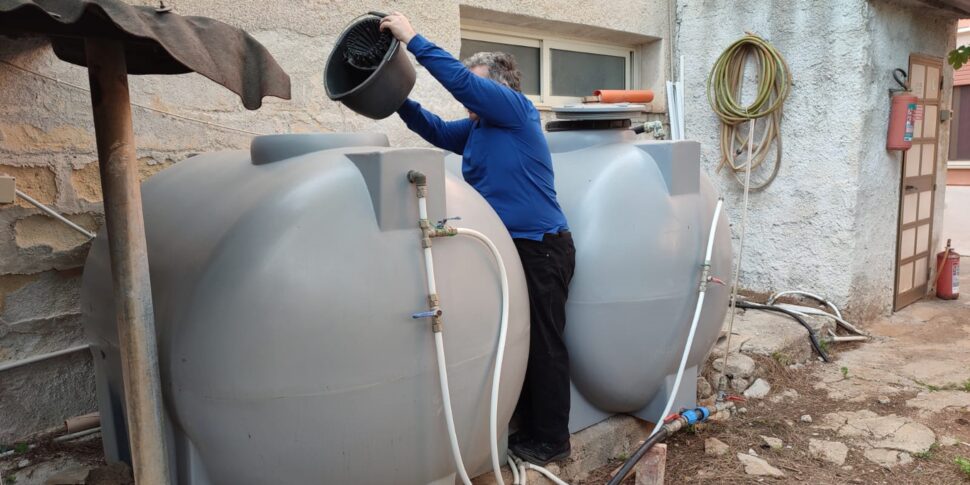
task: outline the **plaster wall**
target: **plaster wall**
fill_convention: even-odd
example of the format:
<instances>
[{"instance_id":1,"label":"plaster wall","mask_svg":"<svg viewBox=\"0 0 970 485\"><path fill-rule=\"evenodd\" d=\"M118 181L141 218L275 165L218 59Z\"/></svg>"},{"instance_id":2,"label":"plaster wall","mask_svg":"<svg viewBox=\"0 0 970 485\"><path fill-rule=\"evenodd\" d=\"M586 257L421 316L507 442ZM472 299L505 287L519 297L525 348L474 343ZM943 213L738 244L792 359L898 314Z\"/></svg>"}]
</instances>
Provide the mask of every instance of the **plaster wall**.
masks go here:
<instances>
[{"instance_id":1,"label":"plaster wall","mask_svg":"<svg viewBox=\"0 0 970 485\"><path fill-rule=\"evenodd\" d=\"M179 14L209 16L248 31L267 47L292 79L292 100L265 99L260 111L245 111L235 95L198 75L129 77L139 169L142 180L195 153L247 148L253 134L345 131L386 133L394 146L425 146L424 141L408 132L396 115L378 122L364 118L327 99L322 81L322 68L337 36L351 19L370 10L406 12L417 30L452 53L459 52L462 18L485 17L492 21L579 39L591 36L602 42L651 42L645 53L645 87L662 86L666 69L667 1L660 0L573 2L566 9L559 0L488 0L463 3L459 0L345 1L311 0L301 1L169 0ZM57 60L44 40L0 38L0 172L17 176L17 187L94 231L103 223L101 197L86 70ZM24 202L0 207L0 362L13 361L83 343L77 292L88 243ZM0 443L10 442L30 433L59 425L64 418L95 409L90 355L85 352L26 366L0 375ZM464 109L420 67L412 97L447 119L466 116ZM155 0L129 0L135 4L156 5Z\"/></svg>"},{"instance_id":2,"label":"plaster wall","mask_svg":"<svg viewBox=\"0 0 970 485\"><path fill-rule=\"evenodd\" d=\"M685 55L687 136L702 142L702 164L726 198L736 243L741 229L742 187L727 170L719 172L719 122L708 104L705 87L709 71L722 51L747 31L766 37L785 57L795 80L782 122L783 160L777 180L764 191L750 193L740 287L763 293L797 288L822 294L844 307L852 317L863 321L891 310L900 168L898 157L884 151L892 67L905 67L910 51L943 56L953 36L955 22L919 10L879 1L853 0L848 1L800 0L789 2L749 2L738 0L682 0L676 4L675 59Z\"/></svg>"}]
</instances>

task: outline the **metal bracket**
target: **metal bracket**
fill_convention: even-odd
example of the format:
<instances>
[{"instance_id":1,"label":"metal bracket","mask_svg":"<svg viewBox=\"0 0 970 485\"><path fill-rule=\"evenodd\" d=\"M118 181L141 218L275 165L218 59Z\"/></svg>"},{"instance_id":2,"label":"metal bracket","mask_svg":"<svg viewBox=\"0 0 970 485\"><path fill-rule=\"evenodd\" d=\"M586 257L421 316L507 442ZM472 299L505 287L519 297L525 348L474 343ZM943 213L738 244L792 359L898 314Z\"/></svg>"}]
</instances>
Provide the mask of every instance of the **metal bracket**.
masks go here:
<instances>
[{"instance_id":1,"label":"metal bracket","mask_svg":"<svg viewBox=\"0 0 970 485\"><path fill-rule=\"evenodd\" d=\"M10 204L15 202L16 196L16 186L14 177L6 176L0 176L0 204Z\"/></svg>"}]
</instances>

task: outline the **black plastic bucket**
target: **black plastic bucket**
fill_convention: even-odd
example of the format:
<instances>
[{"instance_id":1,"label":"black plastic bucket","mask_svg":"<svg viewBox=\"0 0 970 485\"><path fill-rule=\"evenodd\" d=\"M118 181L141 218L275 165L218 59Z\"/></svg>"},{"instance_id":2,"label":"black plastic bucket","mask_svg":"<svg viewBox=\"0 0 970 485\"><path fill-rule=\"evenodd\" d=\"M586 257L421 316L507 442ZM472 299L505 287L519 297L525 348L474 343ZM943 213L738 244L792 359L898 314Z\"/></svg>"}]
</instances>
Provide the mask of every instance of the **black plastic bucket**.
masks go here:
<instances>
[{"instance_id":1,"label":"black plastic bucket","mask_svg":"<svg viewBox=\"0 0 970 485\"><path fill-rule=\"evenodd\" d=\"M348 40L362 29L377 29L375 19L379 20L380 15L369 14L353 21L339 37L327 61L324 74L325 88L330 99L341 102L353 111L373 119L382 119L391 115L402 105L413 88L416 77L415 70L399 41L392 37L389 46L377 66L371 69L354 66L348 59Z\"/></svg>"}]
</instances>

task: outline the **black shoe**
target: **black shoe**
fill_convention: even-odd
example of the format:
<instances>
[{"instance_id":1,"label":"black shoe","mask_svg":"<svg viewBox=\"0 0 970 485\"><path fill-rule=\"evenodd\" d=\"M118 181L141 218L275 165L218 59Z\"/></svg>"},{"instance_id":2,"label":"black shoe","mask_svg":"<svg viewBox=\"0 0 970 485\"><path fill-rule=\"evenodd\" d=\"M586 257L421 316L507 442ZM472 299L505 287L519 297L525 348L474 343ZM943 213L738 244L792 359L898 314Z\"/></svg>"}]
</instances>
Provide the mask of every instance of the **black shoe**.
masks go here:
<instances>
[{"instance_id":1,"label":"black shoe","mask_svg":"<svg viewBox=\"0 0 970 485\"><path fill-rule=\"evenodd\" d=\"M543 466L550 462L559 460L569 457L571 450L568 438L564 443L558 444L543 442L533 439L527 439L510 446L510 450L518 457L536 465Z\"/></svg>"},{"instance_id":2,"label":"black shoe","mask_svg":"<svg viewBox=\"0 0 970 485\"><path fill-rule=\"evenodd\" d=\"M513 433L508 436L508 446L511 447L516 445L522 442L527 440L528 438L527 434L523 431L518 431Z\"/></svg>"}]
</instances>

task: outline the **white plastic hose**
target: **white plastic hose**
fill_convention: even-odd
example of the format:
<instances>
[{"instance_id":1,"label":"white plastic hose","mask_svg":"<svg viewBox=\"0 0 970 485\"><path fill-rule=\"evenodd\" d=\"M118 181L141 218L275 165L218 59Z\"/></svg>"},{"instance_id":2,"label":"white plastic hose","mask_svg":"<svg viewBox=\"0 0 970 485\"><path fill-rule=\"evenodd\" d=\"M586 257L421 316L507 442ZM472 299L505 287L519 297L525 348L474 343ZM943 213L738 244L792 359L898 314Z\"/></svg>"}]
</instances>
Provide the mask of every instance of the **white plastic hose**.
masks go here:
<instances>
[{"instance_id":1,"label":"white plastic hose","mask_svg":"<svg viewBox=\"0 0 970 485\"><path fill-rule=\"evenodd\" d=\"M475 230L464 228L457 228L458 234L475 238L485 244L491 252L499 269L501 285L501 314L497 347L493 374L489 413L489 419L490 445L493 471L498 485L505 485L501 472L501 467L498 450L497 412L499 396L501 374L507 337L509 310L509 297L508 278L503 259L497 247L483 234Z\"/></svg>"},{"instance_id":2,"label":"white plastic hose","mask_svg":"<svg viewBox=\"0 0 970 485\"><path fill-rule=\"evenodd\" d=\"M507 461L512 472L513 478L513 485L518 485L521 483L519 474L518 467L513 459L508 455L506 455Z\"/></svg>"},{"instance_id":3,"label":"white plastic hose","mask_svg":"<svg viewBox=\"0 0 970 485\"><path fill-rule=\"evenodd\" d=\"M442 332L434 332L434 340L437 359L438 373L445 417L451 448L452 455L459 475L464 485L472 485L464 466L459 446L450 397L450 392L448 382L447 371ZM434 272L433 255L430 247L424 249L425 266L426 270L428 295L437 295ZM419 196L418 200L420 220L427 221L428 216L426 198Z\"/></svg>"},{"instance_id":4,"label":"white plastic hose","mask_svg":"<svg viewBox=\"0 0 970 485\"><path fill-rule=\"evenodd\" d=\"M443 403L445 418L451 444L452 453L458 473L464 485L472 485L464 466L459 447L452 409L450 397L442 333L436 331L434 334L438 365L438 371Z\"/></svg>"},{"instance_id":5,"label":"white plastic hose","mask_svg":"<svg viewBox=\"0 0 970 485\"><path fill-rule=\"evenodd\" d=\"M541 466L526 462L525 465L528 469L531 469L536 471L543 475L557 485L569 485L568 483L562 480L545 468Z\"/></svg>"},{"instance_id":6,"label":"white plastic hose","mask_svg":"<svg viewBox=\"0 0 970 485\"><path fill-rule=\"evenodd\" d=\"M663 411L650 434L651 437L660 430L670 412L677 395L683 376L703 307L708 281L704 280L700 284L698 297L690 329L671 393ZM707 277L711 261L716 230L724 200L719 198L715 210L712 221L705 255L703 277Z\"/></svg>"}]
</instances>

